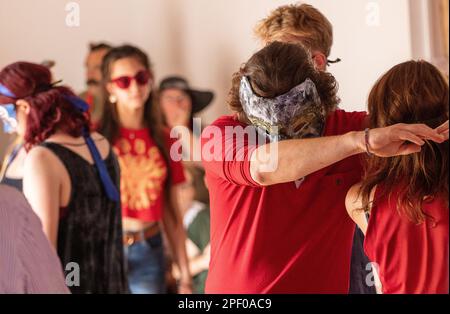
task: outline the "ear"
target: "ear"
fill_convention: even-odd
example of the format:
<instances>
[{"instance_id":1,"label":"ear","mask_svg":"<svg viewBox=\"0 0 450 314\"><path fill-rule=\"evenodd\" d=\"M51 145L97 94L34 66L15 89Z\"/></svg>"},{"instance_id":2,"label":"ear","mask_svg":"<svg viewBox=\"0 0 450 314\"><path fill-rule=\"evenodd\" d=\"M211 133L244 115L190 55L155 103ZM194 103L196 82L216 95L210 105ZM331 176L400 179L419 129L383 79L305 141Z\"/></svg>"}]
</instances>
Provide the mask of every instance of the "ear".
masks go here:
<instances>
[{"instance_id":1,"label":"ear","mask_svg":"<svg viewBox=\"0 0 450 314\"><path fill-rule=\"evenodd\" d=\"M16 104L19 110L22 110L27 116L30 113L31 107L28 101L27 101L23 99L20 99L16 101Z\"/></svg>"},{"instance_id":2,"label":"ear","mask_svg":"<svg viewBox=\"0 0 450 314\"><path fill-rule=\"evenodd\" d=\"M113 94L113 83L109 82L106 84L106 89L109 94Z\"/></svg>"},{"instance_id":3,"label":"ear","mask_svg":"<svg viewBox=\"0 0 450 314\"><path fill-rule=\"evenodd\" d=\"M153 87L154 83L154 75L152 71L149 71L150 77L150 86Z\"/></svg>"},{"instance_id":4,"label":"ear","mask_svg":"<svg viewBox=\"0 0 450 314\"><path fill-rule=\"evenodd\" d=\"M315 52L313 55L313 61L317 70L321 71L325 71L326 70L327 62L327 58L323 53L319 52Z\"/></svg>"}]
</instances>

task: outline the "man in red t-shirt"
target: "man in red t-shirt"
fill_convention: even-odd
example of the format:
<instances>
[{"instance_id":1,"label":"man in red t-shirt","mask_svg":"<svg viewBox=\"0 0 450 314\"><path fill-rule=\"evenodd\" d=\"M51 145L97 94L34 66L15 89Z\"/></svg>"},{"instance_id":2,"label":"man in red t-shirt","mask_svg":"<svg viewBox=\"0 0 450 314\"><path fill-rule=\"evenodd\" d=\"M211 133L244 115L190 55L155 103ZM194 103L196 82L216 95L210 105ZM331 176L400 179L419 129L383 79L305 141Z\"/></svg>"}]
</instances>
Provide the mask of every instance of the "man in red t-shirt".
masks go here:
<instances>
[{"instance_id":1,"label":"man in red t-shirt","mask_svg":"<svg viewBox=\"0 0 450 314\"><path fill-rule=\"evenodd\" d=\"M444 136L424 125L397 125L363 132L365 113L348 113L337 109L336 82L330 74L315 69L306 50L298 45L275 42L258 52L235 74L229 103L235 115L221 117L203 131L202 138L202 156L211 203L211 260L205 293L347 293L351 250L354 227L345 210L345 196L348 189L360 179L359 154L366 152L382 157L418 152L423 144L421 138L442 141Z\"/></svg>"},{"instance_id":2,"label":"man in red t-shirt","mask_svg":"<svg viewBox=\"0 0 450 314\"><path fill-rule=\"evenodd\" d=\"M271 42L276 41L299 43L308 48L311 52L312 59L316 68L322 71L327 71L327 65L341 61L338 59L332 61L328 59L330 55L333 41L333 27L329 20L316 8L308 4L302 3L297 4L283 5L272 11L267 17L260 21L255 29L255 35L264 45ZM375 294L376 290L370 279L373 278L370 261L364 252L363 246L364 236L362 232L359 228L355 228L351 258L349 294ZM362 167L359 175L362 176ZM354 123L358 123L357 119Z\"/></svg>"}]
</instances>

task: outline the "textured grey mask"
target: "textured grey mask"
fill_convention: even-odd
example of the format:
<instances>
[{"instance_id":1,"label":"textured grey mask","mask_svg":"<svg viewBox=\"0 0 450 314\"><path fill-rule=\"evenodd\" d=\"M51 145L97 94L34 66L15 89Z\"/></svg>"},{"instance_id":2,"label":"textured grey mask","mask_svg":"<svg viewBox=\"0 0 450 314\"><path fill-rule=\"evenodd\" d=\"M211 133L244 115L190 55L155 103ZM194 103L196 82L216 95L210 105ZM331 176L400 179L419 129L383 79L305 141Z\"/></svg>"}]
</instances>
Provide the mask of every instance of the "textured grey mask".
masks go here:
<instances>
[{"instance_id":1,"label":"textured grey mask","mask_svg":"<svg viewBox=\"0 0 450 314\"><path fill-rule=\"evenodd\" d=\"M304 82L282 95L272 98L266 98L255 95L247 77L243 76L240 85L240 99L243 109L251 123L264 131L272 142L281 140L317 137L321 136L325 122L326 114L325 108L322 104L315 85L308 77Z\"/></svg>"}]
</instances>

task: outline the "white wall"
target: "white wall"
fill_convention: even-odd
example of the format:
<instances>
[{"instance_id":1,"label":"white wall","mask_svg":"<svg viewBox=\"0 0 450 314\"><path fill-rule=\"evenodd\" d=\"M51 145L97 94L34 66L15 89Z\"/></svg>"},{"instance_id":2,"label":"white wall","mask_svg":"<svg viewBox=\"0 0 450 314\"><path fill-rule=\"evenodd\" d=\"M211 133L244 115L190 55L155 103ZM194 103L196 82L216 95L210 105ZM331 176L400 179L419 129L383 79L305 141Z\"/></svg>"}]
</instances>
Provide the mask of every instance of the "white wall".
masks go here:
<instances>
[{"instance_id":1,"label":"white wall","mask_svg":"<svg viewBox=\"0 0 450 314\"><path fill-rule=\"evenodd\" d=\"M55 0L0 0L0 68L19 59L40 62L45 59L54 59L57 65L54 70L56 80L61 78L79 92L84 86L84 72L83 65L88 42L102 40L117 44L126 42L136 44L148 52L154 64L157 78L172 74L180 74L189 78L193 86L213 89L216 93L216 101L202 115L208 123L220 115L228 112L225 100L230 86L231 76L249 56L259 48L252 31L256 23L276 7L294 1L270 0L76 0L80 7L80 27L67 27L65 5L71 1ZM366 97L376 78L393 65L412 57L408 0L311 0L307 1L321 10L330 20L334 26L335 42L331 57L339 57L344 61L329 68L340 84L341 107L348 110L364 110Z\"/></svg>"}]
</instances>

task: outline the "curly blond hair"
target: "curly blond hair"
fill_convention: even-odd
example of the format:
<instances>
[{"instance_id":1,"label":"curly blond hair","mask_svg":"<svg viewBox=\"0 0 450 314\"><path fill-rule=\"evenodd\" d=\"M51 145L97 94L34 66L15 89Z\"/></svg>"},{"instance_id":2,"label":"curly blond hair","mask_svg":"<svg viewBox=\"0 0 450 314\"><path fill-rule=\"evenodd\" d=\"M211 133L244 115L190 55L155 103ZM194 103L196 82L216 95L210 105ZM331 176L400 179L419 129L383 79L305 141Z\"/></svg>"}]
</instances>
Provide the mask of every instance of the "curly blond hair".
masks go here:
<instances>
[{"instance_id":1,"label":"curly blond hair","mask_svg":"<svg viewBox=\"0 0 450 314\"><path fill-rule=\"evenodd\" d=\"M311 50L317 50L323 53L328 57L330 53L333 40L333 29L331 24L327 18L318 10L310 5L301 3L289 5L281 6L271 12L269 16L259 22L256 27L254 32L257 37L266 44L274 41L293 42L300 42Z\"/></svg>"}]
</instances>

